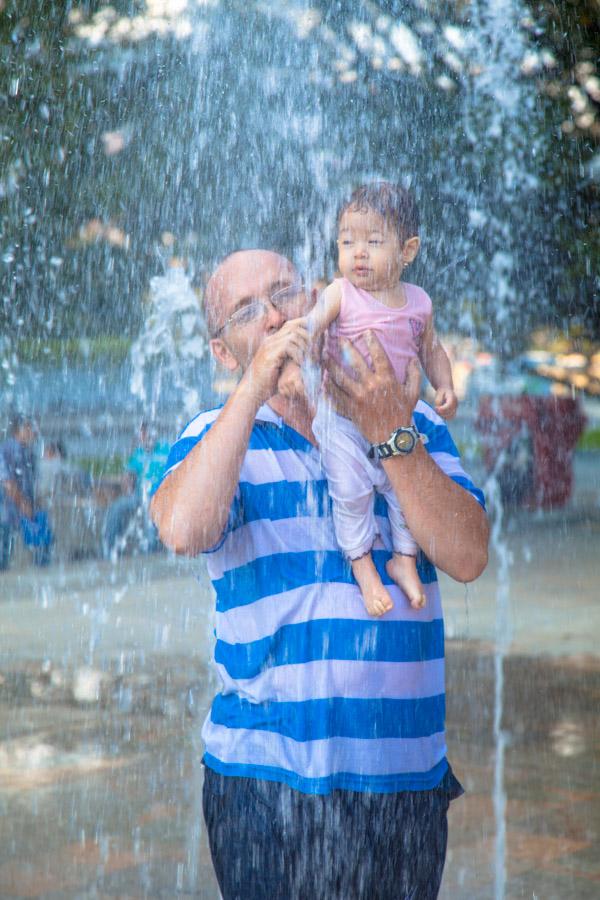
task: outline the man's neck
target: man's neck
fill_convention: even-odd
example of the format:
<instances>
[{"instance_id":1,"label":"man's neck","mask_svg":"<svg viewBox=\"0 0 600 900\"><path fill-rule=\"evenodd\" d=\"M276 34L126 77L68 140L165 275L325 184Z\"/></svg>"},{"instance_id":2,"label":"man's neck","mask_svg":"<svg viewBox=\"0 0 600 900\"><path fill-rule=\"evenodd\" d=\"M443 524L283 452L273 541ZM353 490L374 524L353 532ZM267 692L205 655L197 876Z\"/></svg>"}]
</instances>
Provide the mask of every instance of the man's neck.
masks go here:
<instances>
[{"instance_id":1,"label":"man's neck","mask_svg":"<svg viewBox=\"0 0 600 900\"><path fill-rule=\"evenodd\" d=\"M312 429L312 422L314 417L314 413L305 398L291 400L276 393L268 402L272 410L283 419L285 423L294 429L312 443L316 444Z\"/></svg>"}]
</instances>

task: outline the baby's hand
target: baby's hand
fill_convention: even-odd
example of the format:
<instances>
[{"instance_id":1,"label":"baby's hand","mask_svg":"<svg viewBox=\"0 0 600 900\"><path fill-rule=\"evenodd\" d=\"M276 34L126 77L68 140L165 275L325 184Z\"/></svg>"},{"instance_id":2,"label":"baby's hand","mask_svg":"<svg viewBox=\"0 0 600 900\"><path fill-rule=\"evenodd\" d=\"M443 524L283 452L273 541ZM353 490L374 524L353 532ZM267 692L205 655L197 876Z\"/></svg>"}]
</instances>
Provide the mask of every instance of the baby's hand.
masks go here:
<instances>
[{"instance_id":1,"label":"baby's hand","mask_svg":"<svg viewBox=\"0 0 600 900\"><path fill-rule=\"evenodd\" d=\"M458 399L453 389L449 387L442 387L437 390L435 396L434 404L436 412L444 419L449 419L453 418L456 412L458 404Z\"/></svg>"},{"instance_id":2,"label":"baby's hand","mask_svg":"<svg viewBox=\"0 0 600 900\"><path fill-rule=\"evenodd\" d=\"M296 363L290 360L285 364L279 377L277 388L277 393L282 396L288 399L296 399L305 395L305 389L300 366Z\"/></svg>"}]
</instances>

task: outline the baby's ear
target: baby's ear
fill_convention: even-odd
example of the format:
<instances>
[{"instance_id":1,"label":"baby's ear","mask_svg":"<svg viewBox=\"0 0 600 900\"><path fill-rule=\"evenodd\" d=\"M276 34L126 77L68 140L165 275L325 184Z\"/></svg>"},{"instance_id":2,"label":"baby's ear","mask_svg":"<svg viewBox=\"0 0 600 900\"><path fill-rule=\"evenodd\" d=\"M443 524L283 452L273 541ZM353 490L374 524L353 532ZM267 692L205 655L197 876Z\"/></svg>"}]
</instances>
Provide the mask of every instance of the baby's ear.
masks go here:
<instances>
[{"instance_id":1,"label":"baby's ear","mask_svg":"<svg viewBox=\"0 0 600 900\"><path fill-rule=\"evenodd\" d=\"M418 253L420 246L420 240L418 236L414 236L405 241L402 250L402 259L405 265L407 265L413 261Z\"/></svg>"}]
</instances>

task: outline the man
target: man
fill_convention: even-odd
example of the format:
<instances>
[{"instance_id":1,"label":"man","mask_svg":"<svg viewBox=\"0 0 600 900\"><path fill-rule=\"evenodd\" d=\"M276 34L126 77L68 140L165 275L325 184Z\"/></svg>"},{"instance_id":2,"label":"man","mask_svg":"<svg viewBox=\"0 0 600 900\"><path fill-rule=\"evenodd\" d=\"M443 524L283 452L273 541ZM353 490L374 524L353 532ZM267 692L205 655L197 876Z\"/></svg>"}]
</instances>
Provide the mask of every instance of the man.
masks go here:
<instances>
[{"instance_id":1,"label":"man","mask_svg":"<svg viewBox=\"0 0 600 900\"><path fill-rule=\"evenodd\" d=\"M243 377L223 407L195 417L172 448L165 476L153 499L152 512L162 540L176 552L193 555L204 551L217 598L215 662L224 684L204 725L205 757L204 810L214 865L224 900L262 898L435 898L445 859L448 803L462 792L446 761L444 734L443 624L434 564L462 582L476 578L486 565L488 529L480 496L465 475L445 425L419 398L419 373L412 369L405 386L398 385L386 356L375 337L368 338L373 368L349 345L344 348L351 372L328 362L328 393L340 413L351 418L371 444L382 444L400 427L409 438L413 420L428 442L413 441L412 451L383 461L413 535L423 551L418 564L427 595L426 609L416 612L384 573L389 556L389 528L383 506L376 508L383 541L372 556L394 599L394 609L380 620L368 617L348 564L335 543L329 498L311 428L313 412L300 384L287 377L284 394L279 386L289 362L301 364L309 341L303 318L309 304L291 262L272 252L253 250L232 254L218 267L207 287L205 302L212 354L231 372L240 367Z\"/></svg>"},{"instance_id":2,"label":"man","mask_svg":"<svg viewBox=\"0 0 600 900\"><path fill-rule=\"evenodd\" d=\"M42 510L36 507L36 462L34 448L36 433L31 420L19 414L14 414L11 419L9 427L9 437L0 444L0 570L7 569L10 562L13 532L20 527L24 541L32 550L34 562L38 565L47 565L50 561L52 540L53 539L46 513Z\"/></svg>"}]
</instances>

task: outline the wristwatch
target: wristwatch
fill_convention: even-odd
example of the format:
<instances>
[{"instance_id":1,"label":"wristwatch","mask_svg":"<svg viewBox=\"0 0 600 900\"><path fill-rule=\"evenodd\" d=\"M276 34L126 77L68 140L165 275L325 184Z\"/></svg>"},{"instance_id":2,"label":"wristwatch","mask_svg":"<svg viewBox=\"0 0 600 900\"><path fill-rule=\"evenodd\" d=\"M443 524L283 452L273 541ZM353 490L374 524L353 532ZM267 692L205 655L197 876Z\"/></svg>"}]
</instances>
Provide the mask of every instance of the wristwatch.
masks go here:
<instances>
[{"instance_id":1,"label":"wristwatch","mask_svg":"<svg viewBox=\"0 0 600 900\"><path fill-rule=\"evenodd\" d=\"M410 454L418 443L421 436L414 425L406 427L401 427L395 430L385 442L377 444L373 444L368 453L369 458L387 459L393 456Z\"/></svg>"}]
</instances>

